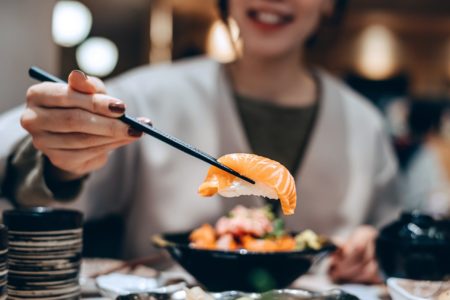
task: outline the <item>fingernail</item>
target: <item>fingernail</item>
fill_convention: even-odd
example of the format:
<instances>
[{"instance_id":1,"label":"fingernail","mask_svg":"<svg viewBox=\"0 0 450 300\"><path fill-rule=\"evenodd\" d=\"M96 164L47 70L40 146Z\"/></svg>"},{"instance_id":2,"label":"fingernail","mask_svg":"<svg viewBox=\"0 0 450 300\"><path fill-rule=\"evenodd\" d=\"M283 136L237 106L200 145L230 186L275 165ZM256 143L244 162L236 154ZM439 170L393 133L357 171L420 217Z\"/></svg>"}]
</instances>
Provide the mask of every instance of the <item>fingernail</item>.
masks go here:
<instances>
[{"instance_id":1,"label":"fingernail","mask_svg":"<svg viewBox=\"0 0 450 300\"><path fill-rule=\"evenodd\" d=\"M87 76L83 71L79 70L75 70L72 72L75 72L79 74L85 78L83 79L86 79L87 81L88 77Z\"/></svg>"},{"instance_id":2,"label":"fingernail","mask_svg":"<svg viewBox=\"0 0 450 300\"><path fill-rule=\"evenodd\" d=\"M128 130L128 135L132 137L138 137L142 136L142 132L132 127L129 127Z\"/></svg>"},{"instance_id":3,"label":"fingernail","mask_svg":"<svg viewBox=\"0 0 450 300\"><path fill-rule=\"evenodd\" d=\"M121 114L125 112L125 104L121 102L113 102L115 103L110 103L108 106L109 110L114 113L119 113Z\"/></svg>"}]
</instances>

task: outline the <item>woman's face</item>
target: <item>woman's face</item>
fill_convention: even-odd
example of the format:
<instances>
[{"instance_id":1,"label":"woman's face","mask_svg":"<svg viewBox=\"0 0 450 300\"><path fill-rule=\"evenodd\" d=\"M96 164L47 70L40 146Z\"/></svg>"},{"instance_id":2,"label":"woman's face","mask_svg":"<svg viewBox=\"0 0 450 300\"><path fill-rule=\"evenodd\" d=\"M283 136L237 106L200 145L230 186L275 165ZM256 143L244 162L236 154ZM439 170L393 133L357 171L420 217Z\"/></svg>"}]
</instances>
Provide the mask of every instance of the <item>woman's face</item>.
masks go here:
<instances>
[{"instance_id":1,"label":"woman's face","mask_svg":"<svg viewBox=\"0 0 450 300\"><path fill-rule=\"evenodd\" d=\"M268 58L274 58L291 53L298 53L301 49L305 41L316 28L319 22L323 11L330 0L229 0L229 8L230 16L238 23L246 55Z\"/></svg>"}]
</instances>

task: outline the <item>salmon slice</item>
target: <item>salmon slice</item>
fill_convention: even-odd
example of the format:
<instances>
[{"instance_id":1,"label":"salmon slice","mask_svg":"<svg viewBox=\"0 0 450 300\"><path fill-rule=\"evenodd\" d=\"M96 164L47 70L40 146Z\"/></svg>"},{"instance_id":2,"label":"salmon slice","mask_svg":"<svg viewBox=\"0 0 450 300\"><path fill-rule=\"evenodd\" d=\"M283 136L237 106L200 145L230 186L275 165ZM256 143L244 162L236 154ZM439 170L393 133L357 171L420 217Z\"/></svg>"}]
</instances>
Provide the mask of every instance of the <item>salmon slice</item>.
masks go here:
<instances>
[{"instance_id":1,"label":"salmon slice","mask_svg":"<svg viewBox=\"0 0 450 300\"><path fill-rule=\"evenodd\" d=\"M242 153L237 153L233 154L228 154L223 156L218 159L219 162L233 169L242 175L254 180L255 184L249 183L216 167L212 166L209 170L205 179L198 189L198 193L203 196L212 196L218 193L225 197L234 197L242 195L254 195L266 197L272 199L279 199L281 204L282 210L285 215L293 214L296 206L296 189L294 179L288 170L280 163L270 159L257 155Z\"/></svg>"}]
</instances>

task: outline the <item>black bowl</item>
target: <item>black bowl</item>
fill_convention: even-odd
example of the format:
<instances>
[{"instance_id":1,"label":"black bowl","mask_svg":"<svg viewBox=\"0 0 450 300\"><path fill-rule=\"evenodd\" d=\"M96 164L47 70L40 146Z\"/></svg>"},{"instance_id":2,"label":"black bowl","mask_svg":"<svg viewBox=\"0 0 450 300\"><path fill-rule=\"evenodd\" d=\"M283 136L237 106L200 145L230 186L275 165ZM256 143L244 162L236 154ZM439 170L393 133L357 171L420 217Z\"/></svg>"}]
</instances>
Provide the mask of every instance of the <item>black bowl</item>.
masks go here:
<instances>
[{"instance_id":1,"label":"black bowl","mask_svg":"<svg viewBox=\"0 0 450 300\"><path fill-rule=\"evenodd\" d=\"M429 216L416 213L403 213L399 219L383 228L382 229L376 241L376 254L379 265L382 272L385 277L395 277L419 280L443 280L450 275L450 220L435 220Z\"/></svg>"},{"instance_id":2,"label":"black bowl","mask_svg":"<svg viewBox=\"0 0 450 300\"><path fill-rule=\"evenodd\" d=\"M319 250L290 251L278 252L251 252L246 250L230 251L196 249L189 246L189 232L158 235L152 238L155 245L166 249L175 260L201 284L209 291L217 291L236 290L248 292L261 292L273 289L280 289L286 287L301 275L307 272L313 263L337 248L331 243L325 245Z\"/></svg>"}]
</instances>

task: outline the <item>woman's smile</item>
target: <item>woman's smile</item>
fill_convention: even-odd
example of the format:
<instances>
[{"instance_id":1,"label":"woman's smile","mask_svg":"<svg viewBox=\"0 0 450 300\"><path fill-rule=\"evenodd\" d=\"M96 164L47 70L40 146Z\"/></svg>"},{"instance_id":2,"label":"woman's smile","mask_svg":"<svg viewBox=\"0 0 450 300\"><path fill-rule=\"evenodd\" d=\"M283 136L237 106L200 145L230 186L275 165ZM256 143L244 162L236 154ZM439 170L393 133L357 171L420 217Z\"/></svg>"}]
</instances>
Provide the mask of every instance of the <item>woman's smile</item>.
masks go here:
<instances>
[{"instance_id":1,"label":"woman's smile","mask_svg":"<svg viewBox=\"0 0 450 300\"><path fill-rule=\"evenodd\" d=\"M281 12L274 10L266 10L250 9L247 11L247 15L254 25L263 30L273 30L280 29L293 22L294 18L292 14Z\"/></svg>"},{"instance_id":2,"label":"woman's smile","mask_svg":"<svg viewBox=\"0 0 450 300\"><path fill-rule=\"evenodd\" d=\"M294 60L298 60L302 46L306 39L315 31L321 17L324 8L325 0L230 0L230 15L236 22L240 29L241 37L243 41L243 54L252 57L262 57L276 59L289 56Z\"/></svg>"}]
</instances>

